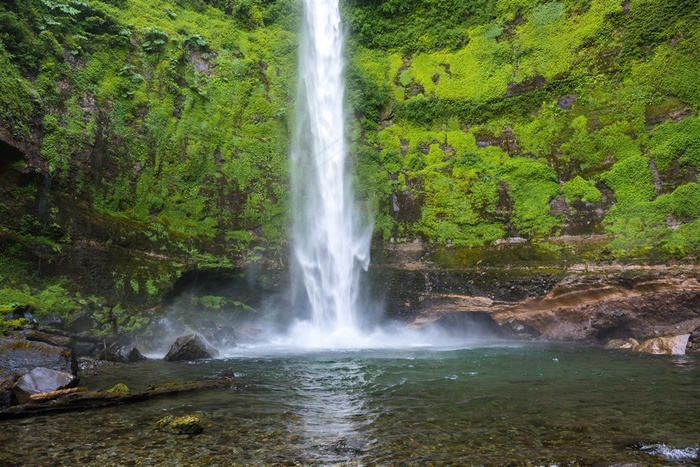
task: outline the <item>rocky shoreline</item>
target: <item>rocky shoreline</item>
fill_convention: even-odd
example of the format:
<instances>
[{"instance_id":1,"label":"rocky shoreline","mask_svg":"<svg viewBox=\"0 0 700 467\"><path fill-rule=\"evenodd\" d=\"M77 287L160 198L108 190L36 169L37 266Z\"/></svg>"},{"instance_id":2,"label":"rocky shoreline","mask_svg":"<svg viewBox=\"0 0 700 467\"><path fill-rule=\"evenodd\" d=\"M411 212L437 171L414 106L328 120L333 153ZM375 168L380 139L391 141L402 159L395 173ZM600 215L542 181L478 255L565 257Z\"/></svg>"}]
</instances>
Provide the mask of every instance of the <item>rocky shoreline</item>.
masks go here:
<instances>
[{"instance_id":1,"label":"rocky shoreline","mask_svg":"<svg viewBox=\"0 0 700 467\"><path fill-rule=\"evenodd\" d=\"M122 383L108 389L92 390L79 386L81 370L102 364L130 364L147 359L122 336L101 338L89 335L73 334L58 329L26 327L9 332L0 339L0 420L71 411L92 409L148 400L156 397L169 396L185 392L236 387L232 372L210 380L175 382L159 385L151 385L144 391L132 391ZM192 334L177 338L163 361L189 361L217 357L219 352L198 335ZM76 350L86 348L86 344L93 349L92 355L80 355Z\"/></svg>"}]
</instances>

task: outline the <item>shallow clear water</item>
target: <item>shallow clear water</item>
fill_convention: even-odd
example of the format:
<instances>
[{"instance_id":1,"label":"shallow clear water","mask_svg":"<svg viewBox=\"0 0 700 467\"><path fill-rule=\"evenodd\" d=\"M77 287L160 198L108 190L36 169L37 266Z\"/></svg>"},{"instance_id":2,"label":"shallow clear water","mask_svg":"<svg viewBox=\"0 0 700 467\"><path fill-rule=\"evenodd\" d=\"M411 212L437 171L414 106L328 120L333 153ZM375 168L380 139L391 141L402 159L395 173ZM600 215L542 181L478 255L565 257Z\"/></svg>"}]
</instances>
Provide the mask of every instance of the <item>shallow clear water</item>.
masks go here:
<instances>
[{"instance_id":1,"label":"shallow clear water","mask_svg":"<svg viewBox=\"0 0 700 467\"><path fill-rule=\"evenodd\" d=\"M0 422L0 465L525 465L582 465L636 462L644 465L697 464L697 449L700 442L700 362L696 354L682 357L652 356L577 346L494 345L460 349L413 348L334 351L308 351L249 349L233 350L231 358L197 363L144 362L140 364L99 368L82 377L82 384L97 390L122 381L134 389L161 382L209 377L229 367L234 368L240 389L199 392L106 409ZM205 433L195 436L181 436L159 432L154 423L166 414L198 414L205 423Z\"/></svg>"}]
</instances>

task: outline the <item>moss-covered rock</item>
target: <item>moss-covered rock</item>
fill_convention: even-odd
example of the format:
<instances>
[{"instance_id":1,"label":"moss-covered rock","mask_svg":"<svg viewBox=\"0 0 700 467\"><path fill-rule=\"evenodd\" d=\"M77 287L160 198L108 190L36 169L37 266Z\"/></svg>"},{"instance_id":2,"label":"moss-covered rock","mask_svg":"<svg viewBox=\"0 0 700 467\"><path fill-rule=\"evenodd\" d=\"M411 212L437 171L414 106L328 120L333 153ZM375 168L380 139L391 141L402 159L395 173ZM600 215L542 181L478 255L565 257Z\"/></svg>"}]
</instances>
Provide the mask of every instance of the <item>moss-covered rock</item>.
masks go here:
<instances>
[{"instance_id":1,"label":"moss-covered rock","mask_svg":"<svg viewBox=\"0 0 700 467\"><path fill-rule=\"evenodd\" d=\"M128 386L122 383L119 383L107 390L107 394L108 393L112 395L126 395L130 393L130 390Z\"/></svg>"},{"instance_id":2,"label":"moss-covered rock","mask_svg":"<svg viewBox=\"0 0 700 467\"><path fill-rule=\"evenodd\" d=\"M205 429L199 416L193 415L189 415L176 417L176 416L169 415L161 419L156 422L157 427L162 431L177 434L194 435L202 433Z\"/></svg>"}]
</instances>

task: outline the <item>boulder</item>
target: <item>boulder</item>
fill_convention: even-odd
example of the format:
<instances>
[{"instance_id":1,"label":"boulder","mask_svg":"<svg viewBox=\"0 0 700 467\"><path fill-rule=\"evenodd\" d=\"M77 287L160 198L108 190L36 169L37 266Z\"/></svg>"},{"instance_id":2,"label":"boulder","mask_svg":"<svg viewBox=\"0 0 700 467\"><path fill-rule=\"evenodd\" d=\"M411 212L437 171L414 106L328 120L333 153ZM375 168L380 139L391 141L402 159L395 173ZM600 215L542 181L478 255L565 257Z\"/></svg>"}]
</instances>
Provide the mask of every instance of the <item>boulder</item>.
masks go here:
<instances>
[{"instance_id":1,"label":"boulder","mask_svg":"<svg viewBox=\"0 0 700 467\"><path fill-rule=\"evenodd\" d=\"M177 338L164 358L165 361L184 361L210 358L214 358L218 356L219 352L208 344L202 337L196 334L191 334Z\"/></svg>"},{"instance_id":2,"label":"boulder","mask_svg":"<svg viewBox=\"0 0 700 467\"><path fill-rule=\"evenodd\" d=\"M70 340L69 346L76 357L85 357L96 358L106 347L103 342L97 342L93 340L88 340L77 338L75 338Z\"/></svg>"},{"instance_id":3,"label":"boulder","mask_svg":"<svg viewBox=\"0 0 700 467\"><path fill-rule=\"evenodd\" d=\"M44 393L63 389L77 385L78 379L77 377L69 373L53 370L48 368L38 367L20 377L14 385L12 391L20 404L26 403L30 400L30 396L34 394Z\"/></svg>"},{"instance_id":4,"label":"boulder","mask_svg":"<svg viewBox=\"0 0 700 467\"><path fill-rule=\"evenodd\" d=\"M606 349L633 349L634 347L640 345L638 341L632 338L624 340L620 339L613 339L607 342L604 347Z\"/></svg>"},{"instance_id":5,"label":"boulder","mask_svg":"<svg viewBox=\"0 0 700 467\"><path fill-rule=\"evenodd\" d=\"M42 342L14 339L7 339L0 342L0 380L23 375L38 367L42 367L76 375L78 370L78 365L70 349L52 345Z\"/></svg>"},{"instance_id":6,"label":"boulder","mask_svg":"<svg viewBox=\"0 0 700 467\"><path fill-rule=\"evenodd\" d=\"M122 363L133 363L147 359L140 352L140 351L131 345L121 345L117 343L114 343L100 352L97 356L97 359L106 361Z\"/></svg>"},{"instance_id":7,"label":"boulder","mask_svg":"<svg viewBox=\"0 0 700 467\"><path fill-rule=\"evenodd\" d=\"M66 327L67 330L73 333L78 334L92 331L97 328L99 324L90 311L84 308Z\"/></svg>"},{"instance_id":8,"label":"boulder","mask_svg":"<svg viewBox=\"0 0 700 467\"><path fill-rule=\"evenodd\" d=\"M638 345L632 347L632 351L661 355L684 355L690 334L685 334L681 335L668 337L658 337L649 339Z\"/></svg>"},{"instance_id":9,"label":"boulder","mask_svg":"<svg viewBox=\"0 0 700 467\"><path fill-rule=\"evenodd\" d=\"M41 325L47 327L56 329L63 330L65 326L65 323L63 319L57 316L48 316L41 319Z\"/></svg>"},{"instance_id":10,"label":"boulder","mask_svg":"<svg viewBox=\"0 0 700 467\"><path fill-rule=\"evenodd\" d=\"M192 415L177 417L170 415L157 421L156 424L160 430L168 433L193 435L202 433L204 429L201 419L197 415Z\"/></svg>"}]
</instances>

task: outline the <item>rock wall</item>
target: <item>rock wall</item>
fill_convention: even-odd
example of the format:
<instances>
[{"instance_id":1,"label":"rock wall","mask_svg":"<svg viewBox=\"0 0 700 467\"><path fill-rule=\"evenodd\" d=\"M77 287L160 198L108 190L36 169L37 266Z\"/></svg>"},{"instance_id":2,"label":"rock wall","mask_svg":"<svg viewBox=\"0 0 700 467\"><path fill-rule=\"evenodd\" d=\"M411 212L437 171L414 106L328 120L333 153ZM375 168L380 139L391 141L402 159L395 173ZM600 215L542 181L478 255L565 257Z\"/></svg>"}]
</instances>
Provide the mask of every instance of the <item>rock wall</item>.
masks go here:
<instances>
[{"instance_id":1,"label":"rock wall","mask_svg":"<svg viewBox=\"0 0 700 467\"><path fill-rule=\"evenodd\" d=\"M392 253L373 272L377 277L375 289L385 291L387 317L408 322L411 327L423 327L453 320L459 316L478 316L481 322L486 315L493 323L486 331L495 335L550 340L573 340L606 341L610 339L641 339L658 336L691 333L700 327L700 265L686 265L560 264L558 268L552 266L546 267L535 261L529 264L515 260L495 265L442 268L430 259L441 256L421 244L395 245ZM504 251L494 251L492 257L496 257ZM444 251L439 254L455 254Z\"/></svg>"}]
</instances>

